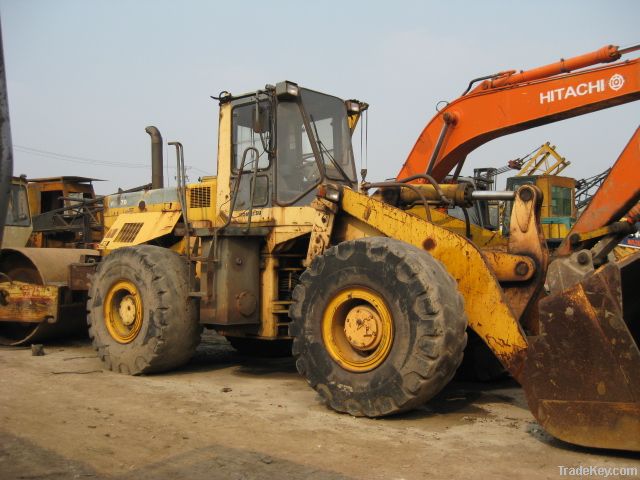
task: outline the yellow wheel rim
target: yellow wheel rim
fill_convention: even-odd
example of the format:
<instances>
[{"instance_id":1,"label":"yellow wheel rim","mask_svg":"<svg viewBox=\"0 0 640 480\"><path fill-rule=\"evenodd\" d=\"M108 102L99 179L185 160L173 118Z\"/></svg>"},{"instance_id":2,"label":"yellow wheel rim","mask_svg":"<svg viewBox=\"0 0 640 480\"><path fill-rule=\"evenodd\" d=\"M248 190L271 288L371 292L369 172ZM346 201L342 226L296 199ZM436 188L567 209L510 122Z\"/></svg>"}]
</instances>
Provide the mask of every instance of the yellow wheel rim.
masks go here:
<instances>
[{"instance_id":1,"label":"yellow wheel rim","mask_svg":"<svg viewBox=\"0 0 640 480\"><path fill-rule=\"evenodd\" d=\"M345 369L354 372L365 372L373 370L382 364L390 352L393 340L393 323L391 314L383 298L375 292L365 287L349 287L336 294L331 300L323 313L322 326L322 334L325 347L332 359Z\"/></svg>"},{"instance_id":2,"label":"yellow wheel rim","mask_svg":"<svg viewBox=\"0 0 640 480\"><path fill-rule=\"evenodd\" d=\"M109 289L106 296L104 304L104 318L107 329L112 338L118 342L124 344L132 342L141 330L143 317L143 307L140 294L136 285L127 280L122 280L113 284Z\"/></svg>"}]
</instances>

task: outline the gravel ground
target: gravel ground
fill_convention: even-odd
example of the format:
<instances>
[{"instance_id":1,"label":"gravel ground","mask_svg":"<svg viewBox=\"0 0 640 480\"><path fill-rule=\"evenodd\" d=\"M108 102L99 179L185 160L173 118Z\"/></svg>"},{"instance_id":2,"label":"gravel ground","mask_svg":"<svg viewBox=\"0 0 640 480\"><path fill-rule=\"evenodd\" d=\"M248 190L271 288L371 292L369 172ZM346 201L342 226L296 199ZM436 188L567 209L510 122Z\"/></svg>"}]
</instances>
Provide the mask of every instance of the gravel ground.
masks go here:
<instances>
[{"instance_id":1,"label":"gravel ground","mask_svg":"<svg viewBox=\"0 0 640 480\"><path fill-rule=\"evenodd\" d=\"M358 419L328 410L298 374L291 359L254 359L237 354L220 336L206 335L192 363L175 372L145 377L130 377L104 371L87 340L45 346L46 356L31 356L31 350L0 348L0 479L68 479L72 478L147 479L319 479L560 478L560 466L636 467L640 472L640 456L636 454L583 449L552 439L541 430L528 410L520 387L508 380L492 384L453 382L436 398L417 411L387 419Z\"/></svg>"}]
</instances>

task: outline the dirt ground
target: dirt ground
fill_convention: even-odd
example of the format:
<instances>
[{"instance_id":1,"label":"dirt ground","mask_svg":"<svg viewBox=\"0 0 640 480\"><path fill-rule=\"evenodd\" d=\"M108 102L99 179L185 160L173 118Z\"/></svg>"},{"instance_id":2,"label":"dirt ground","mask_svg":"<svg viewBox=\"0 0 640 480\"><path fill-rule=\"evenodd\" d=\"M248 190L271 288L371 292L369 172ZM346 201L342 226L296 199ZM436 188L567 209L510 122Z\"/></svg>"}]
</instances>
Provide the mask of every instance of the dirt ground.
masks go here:
<instances>
[{"instance_id":1,"label":"dirt ground","mask_svg":"<svg viewBox=\"0 0 640 480\"><path fill-rule=\"evenodd\" d=\"M29 349L0 349L0 479L69 479L73 478L146 479L324 479L560 478L559 466L640 467L640 455L577 448L552 439L542 431L528 411L521 390L509 380L494 384L453 383L437 398L413 413L380 420L358 419L328 410L296 371L292 359L257 359L240 356L222 338L207 334L193 361L180 371L145 377L131 377L104 371L87 340L45 346L46 356L32 356Z\"/></svg>"}]
</instances>

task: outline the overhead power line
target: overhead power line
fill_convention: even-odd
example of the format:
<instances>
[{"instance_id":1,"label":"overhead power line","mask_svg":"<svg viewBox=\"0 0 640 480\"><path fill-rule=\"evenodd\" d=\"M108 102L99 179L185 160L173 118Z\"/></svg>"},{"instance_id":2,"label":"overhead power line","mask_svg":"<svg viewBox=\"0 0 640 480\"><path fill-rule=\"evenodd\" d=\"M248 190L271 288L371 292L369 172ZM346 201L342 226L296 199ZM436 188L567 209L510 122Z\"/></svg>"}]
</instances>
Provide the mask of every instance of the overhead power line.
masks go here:
<instances>
[{"instance_id":1,"label":"overhead power line","mask_svg":"<svg viewBox=\"0 0 640 480\"><path fill-rule=\"evenodd\" d=\"M147 169L151 166L147 164L91 159L91 158L65 154L14 144L13 146L15 150L30 155L37 156L65 161L78 164L91 165L100 165L124 168L131 168L138 169L142 168ZM197 167L189 166L184 166L187 170L192 169L207 174L209 173ZM175 170L177 167L168 164L167 167Z\"/></svg>"}]
</instances>

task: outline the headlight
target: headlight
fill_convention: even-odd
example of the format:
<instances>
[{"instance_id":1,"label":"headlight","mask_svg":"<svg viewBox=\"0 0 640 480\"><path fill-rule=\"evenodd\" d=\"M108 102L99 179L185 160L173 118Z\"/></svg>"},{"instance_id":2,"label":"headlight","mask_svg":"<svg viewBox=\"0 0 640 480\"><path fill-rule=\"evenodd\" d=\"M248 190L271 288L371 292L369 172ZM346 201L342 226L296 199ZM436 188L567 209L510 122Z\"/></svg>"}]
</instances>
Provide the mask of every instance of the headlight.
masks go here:
<instances>
[{"instance_id":1,"label":"headlight","mask_svg":"<svg viewBox=\"0 0 640 480\"><path fill-rule=\"evenodd\" d=\"M329 184L323 184L318 187L318 191L317 195L330 201L336 203L338 203L341 199L342 188L338 186Z\"/></svg>"},{"instance_id":2,"label":"headlight","mask_svg":"<svg viewBox=\"0 0 640 480\"><path fill-rule=\"evenodd\" d=\"M352 115L360 113L360 104L358 101L354 100L345 100L345 105L347 109L348 115Z\"/></svg>"},{"instance_id":3,"label":"headlight","mask_svg":"<svg viewBox=\"0 0 640 480\"><path fill-rule=\"evenodd\" d=\"M291 100L297 98L299 94L299 88L297 84L293 82L287 81L276 83L276 95L278 99L283 100Z\"/></svg>"}]
</instances>

